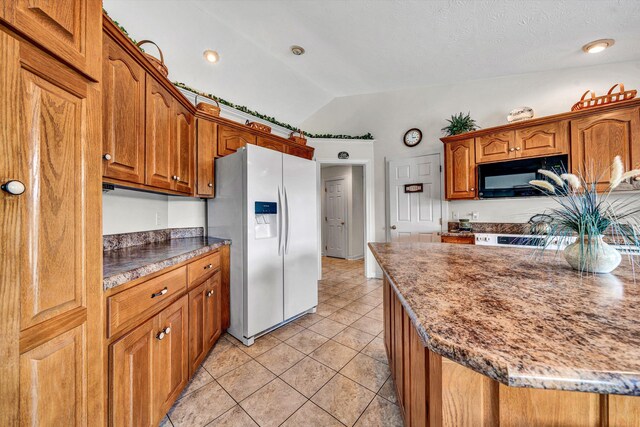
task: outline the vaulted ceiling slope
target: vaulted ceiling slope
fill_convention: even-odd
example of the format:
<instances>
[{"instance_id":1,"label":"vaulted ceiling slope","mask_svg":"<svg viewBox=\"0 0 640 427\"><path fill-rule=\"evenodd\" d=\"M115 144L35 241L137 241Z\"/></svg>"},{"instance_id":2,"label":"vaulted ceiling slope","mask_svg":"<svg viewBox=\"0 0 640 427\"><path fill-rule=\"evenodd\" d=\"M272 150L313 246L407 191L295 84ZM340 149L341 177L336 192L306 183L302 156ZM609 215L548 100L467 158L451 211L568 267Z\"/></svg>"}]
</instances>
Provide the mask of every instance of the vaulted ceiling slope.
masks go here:
<instances>
[{"instance_id":1,"label":"vaulted ceiling slope","mask_svg":"<svg viewBox=\"0 0 640 427\"><path fill-rule=\"evenodd\" d=\"M217 0L183 1L104 0L105 9L137 38L151 38L163 47L172 78L297 124L335 97L445 84L510 75L636 60L640 59L640 0L440 0L426 1L388 0ZM585 55L580 49L583 44L598 38L615 38L617 45L597 55ZM204 63L201 53L208 48L218 50L222 60L216 65ZM288 49L298 43L308 51L303 57L293 56Z\"/></svg>"}]
</instances>

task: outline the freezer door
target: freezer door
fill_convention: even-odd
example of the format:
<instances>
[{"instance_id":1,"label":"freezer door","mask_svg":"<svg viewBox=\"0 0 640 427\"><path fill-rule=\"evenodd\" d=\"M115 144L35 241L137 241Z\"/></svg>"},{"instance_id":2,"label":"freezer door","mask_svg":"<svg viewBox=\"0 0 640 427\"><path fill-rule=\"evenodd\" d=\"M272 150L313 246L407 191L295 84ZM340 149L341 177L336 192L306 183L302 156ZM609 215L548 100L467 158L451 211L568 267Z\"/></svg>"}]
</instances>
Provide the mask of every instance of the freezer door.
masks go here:
<instances>
[{"instance_id":1,"label":"freezer door","mask_svg":"<svg viewBox=\"0 0 640 427\"><path fill-rule=\"evenodd\" d=\"M284 235L284 318L288 319L307 310L316 306L318 294L317 289L318 263L316 173L316 162L288 155L283 153L283 173L285 230Z\"/></svg>"},{"instance_id":2,"label":"freezer door","mask_svg":"<svg viewBox=\"0 0 640 427\"><path fill-rule=\"evenodd\" d=\"M245 309L244 336L249 338L283 321L283 258L280 254L279 245L281 228L280 219L283 207L277 202L282 193L282 153L249 144L246 148L247 198L247 213L245 294ZM266 214L263 212L272 212L272 203L276 203L277 214ZM275 229L265 223L271 221L277 221Z\"/></svg>"}]
</instances>

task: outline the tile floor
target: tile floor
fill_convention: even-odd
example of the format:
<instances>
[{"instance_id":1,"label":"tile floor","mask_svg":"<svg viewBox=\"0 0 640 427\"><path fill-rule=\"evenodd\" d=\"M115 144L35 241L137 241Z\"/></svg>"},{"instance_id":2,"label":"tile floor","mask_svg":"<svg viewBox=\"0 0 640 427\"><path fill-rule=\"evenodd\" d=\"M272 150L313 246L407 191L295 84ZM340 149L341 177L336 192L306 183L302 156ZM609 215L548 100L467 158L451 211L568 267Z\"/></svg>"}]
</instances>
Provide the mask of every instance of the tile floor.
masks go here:
<instances>
[{"instance_id":1,"label":"tile floor","mask_svg":"<svg viewBox=\"0 0 640 427\"><path fill-rule=\"evenodd\" d=\"M389 427L402 426L401 414L396 402L394 389L383 344L382 293L381 280L365 279L363 262L323 258L323 280L319 282L319 302L317 313L307 315L258 339L252 347L246 347L228 334L221 338L173 407L162 422L161 426L217 427L286 426L324 427L343 426Z\"/></svg>"}]
</instances>

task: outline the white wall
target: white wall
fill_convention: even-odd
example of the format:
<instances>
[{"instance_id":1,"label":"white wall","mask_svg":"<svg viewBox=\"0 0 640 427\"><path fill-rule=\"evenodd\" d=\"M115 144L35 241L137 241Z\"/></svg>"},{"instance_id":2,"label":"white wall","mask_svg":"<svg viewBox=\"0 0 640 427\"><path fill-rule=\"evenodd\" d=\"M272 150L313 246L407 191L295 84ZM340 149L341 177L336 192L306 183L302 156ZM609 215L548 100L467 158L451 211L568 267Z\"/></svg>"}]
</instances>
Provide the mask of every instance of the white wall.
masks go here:
<instances>
[{"instance_id":1,"label":"white wall","mask_svg":"<svg viewBox=\"0 0 640 427\"><path fill-rule=\"evenodd\" d=\"M205 214L205 202L199 199L150 193L121 189L117 189L103 194L103 235L181 227L206 227Z\"/></svg>"},{"instance_id":2,"label":"white wall","mask_svg":"<svg viewBox=\"0 0 640 427\"><path fill-rule=\"evenodd\" d=\"M340 165L338 166L323 166L321 172L322 184L331 179L344 178L345 197L347 214L346 227L347 231L346 252L347 259L361 259L364 255L364 224L363 171L361 166ZM326 215L325 197L321 197L321 209L322 213L321 222L323 226L327 223L323 219ZM323 249L326 244L326 229L323 227Z\"/></svg>"},{"instance_id":3,"label":"white wall","mask_svg":"<svg viewBox=\"0 0 640 427\"><path fill-rule=\"evenodd\" d=\"M440 129L446 124L445 119L458 112L470 112L479 125L485 128L505 124L508 112L515 107L526 105L532 107L538 117L569 111L585 90L591 89L600 94L605 93L614 83L623 82L628 89L640 87L640 62L631 62L579 69L569 69L540 73L466 82L450 85L336 98L305 121L302 127L310 131L330 129L334 132L353 134L371 132L377 138L374 145L375 165L375 236L377 241L385 241L385 159L443 152ZM446 209L464 212L474 210L480 213L479 221L487 222L507 220L525 222L531 212L535 212L538 201L520 201L461 201L444 204L444 222L452 217ZM402 141L403 134L411 127L419 127L423 133L423 142L415 148L405 147Z\"/></svg>"}]
</instances>

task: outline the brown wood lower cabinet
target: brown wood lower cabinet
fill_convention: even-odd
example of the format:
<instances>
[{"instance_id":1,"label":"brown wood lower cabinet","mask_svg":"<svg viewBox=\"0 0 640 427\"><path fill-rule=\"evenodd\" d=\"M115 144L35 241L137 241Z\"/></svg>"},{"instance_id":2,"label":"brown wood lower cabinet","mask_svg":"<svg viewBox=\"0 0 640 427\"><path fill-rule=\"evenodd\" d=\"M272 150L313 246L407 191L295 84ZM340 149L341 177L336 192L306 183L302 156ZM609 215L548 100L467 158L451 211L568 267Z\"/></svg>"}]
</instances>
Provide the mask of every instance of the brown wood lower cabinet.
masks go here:
<instances>
[{"instance_id":1,"label":"brown wood lower cabinet","mask_svg":"<svg viewBox=\"0 0 640 427\"><path fill-rule=\"evenodd\" d=\"M441 238L441 242L444 243L465 244L475 244L475 240L473 236L442 236Z\"/></svg>"},{"instance_id":2,"label":"brown wood lower cabinet","mask_svg":"<svg viewBox=\"0 0 640 427\"><path fill-rule=\"evenodd\" d=\"M190 376L194 374L197 368L202 362L220 335L222 330L221 315L221 294L220 290L221 282L221 276L219 271L196 288L189 292L189 367Z\"/></svg>"},{"instance_id":3,"label":"brown wood lower cabinet","mask_svg":"<svg viewBox=\"0 0 640 427\"><path fill-rule=\"evenodd\" d=\"M430 426L472 427L481 426L519 427L524 426L603 427L608 426L640 426L640 397L621 396L565 391L509 387L437 354L426 348L390 283L385 279L383 292L384 340L392 376L395 382L398 401L404 420L404 425L409 427Z\"/></svg>"},{"instance_id":4,"label":"brown wood lower cabinet","mask_svg":"<svg viewBox=\"0 0 640 427\"><path fill-rule=\"evenodd\" d=\"M111 322L122 314L127 320L118 329L112 328L112 337L108 340L109 402L109 424L113 426L156 426L169 410L202 362L228 325L223 324L223 317L228 311L228 292L223 292L223 286L228 286L228 258L229 252L226 246L213 252L178 266L167 272L160 272L148 280L122 285L124 289L106 297L113 307L107 315ZM202 269L203 262L207 268L190 282L196 285L187 293L188 272ZM75 347L66 344L67 349L61 356L69 356ZM154 302L156 309L149 308L149 301ZM137 307L140 313L132 313ZM138 303L141 295L143 303ZM151 295L160 295L151 299Z\"/></svg>"}]
</instances>

